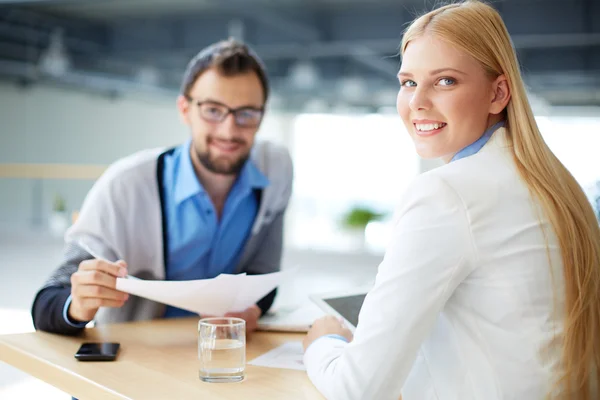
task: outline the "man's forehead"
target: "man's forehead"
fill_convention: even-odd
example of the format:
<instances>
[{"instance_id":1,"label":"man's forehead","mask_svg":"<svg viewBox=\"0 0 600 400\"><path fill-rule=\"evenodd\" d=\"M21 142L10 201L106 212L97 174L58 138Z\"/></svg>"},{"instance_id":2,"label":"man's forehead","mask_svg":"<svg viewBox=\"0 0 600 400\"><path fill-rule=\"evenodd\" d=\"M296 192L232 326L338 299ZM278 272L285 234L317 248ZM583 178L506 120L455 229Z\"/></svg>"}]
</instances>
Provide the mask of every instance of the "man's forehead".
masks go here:
<instances>
[{"instance_id":1,"label":"man's forehead","mask_svg":"<svg viewBox=\"0 0 600 400\"><path fill-rule=\"evenodd\" d=\"M261 106L264 100L264 95L262 86L260 80L255 72L251 71L229 76L224 75L215 70L208 70L201 74L198 78L190 90L190 95L195 98L202 99L209 99L223 103L233 107L237 106L250 105Z\"/></svg>"}]
</instances>

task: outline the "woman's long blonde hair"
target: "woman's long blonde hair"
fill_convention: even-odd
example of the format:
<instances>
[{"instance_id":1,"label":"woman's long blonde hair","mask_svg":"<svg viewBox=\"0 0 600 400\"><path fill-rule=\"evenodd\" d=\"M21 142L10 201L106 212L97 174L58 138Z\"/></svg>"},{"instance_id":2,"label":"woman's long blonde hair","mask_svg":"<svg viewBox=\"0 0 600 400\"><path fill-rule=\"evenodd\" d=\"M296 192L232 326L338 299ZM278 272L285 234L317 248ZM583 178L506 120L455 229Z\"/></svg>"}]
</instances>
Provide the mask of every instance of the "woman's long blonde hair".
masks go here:
<instances>
[{"instance_id":1,"label":"woman's long blonde hair","mask_svg":"<svg viewBox=\"0 0 600 400\"><path fill-rule=\"evenodd\" d=\"M521 177L534 197L538 199L546 216L550 222L559 242L564 270L564 294L565 306L561 376L556 377L557 388L563 398L573 400L592 400L592 392L600 380L600 229L591 205L577 182L546 145L537 126L528 98L508 32L499 14L491 6L479 1L467 1L444 6L428 13L415 20L405 32L401 47L402 55L410 41L426 33L431 33L471 55L480 63L489 75L495 77L504 74L508 81L511 97L506 109L507 130L515 162Z\"/></svg>"}]
</instances>

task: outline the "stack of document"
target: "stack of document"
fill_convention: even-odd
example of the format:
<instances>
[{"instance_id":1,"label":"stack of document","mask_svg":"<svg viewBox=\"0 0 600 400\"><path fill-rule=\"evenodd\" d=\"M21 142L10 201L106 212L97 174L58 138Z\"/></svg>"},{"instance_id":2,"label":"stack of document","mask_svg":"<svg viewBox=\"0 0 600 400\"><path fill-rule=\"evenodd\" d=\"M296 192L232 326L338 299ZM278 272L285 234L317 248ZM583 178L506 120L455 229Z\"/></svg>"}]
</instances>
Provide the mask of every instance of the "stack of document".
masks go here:
<instances>
[{"instance_id":1,"label":"stack of document","mask_svg":"<svg viewBox=\"0 0 600 400\"><path fill-rule=\"evenodd\" d=\"M223 274L211 279L183 281L158 281L124 278L117 278L116 289L124 292L168 305L204 315L221 316L228 312L241 312L254 304L278 286L288 277L289 272L277 272L268 274L256 275L236 274L238 275Z\"/></svg>"}]
</instances>

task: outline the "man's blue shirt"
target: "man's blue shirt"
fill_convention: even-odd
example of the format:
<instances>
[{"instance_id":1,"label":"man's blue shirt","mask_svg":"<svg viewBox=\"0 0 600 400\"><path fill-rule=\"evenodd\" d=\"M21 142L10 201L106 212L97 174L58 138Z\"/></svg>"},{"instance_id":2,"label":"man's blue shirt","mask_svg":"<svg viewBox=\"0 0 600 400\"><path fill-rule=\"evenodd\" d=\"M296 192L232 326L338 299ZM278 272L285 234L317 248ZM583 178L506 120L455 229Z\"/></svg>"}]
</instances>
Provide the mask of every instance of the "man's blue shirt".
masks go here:
<instances>
[{"instance_id":1,"label":"man's blue shirt","mask_svg":"<svg viewBox=\"0 0 600 400\"><path fill-rule=\"evenodd\" d=\"M213 278L222 273L233 273L249 236L260 204L255 190L264 188L269 184L268 180L250 160L246 162L226 199L220 220L209 196L197 178L190 156L191 139L165 157L162 182L164 205L167 227L167 253L166 280L188 280ZM165 317L191 316L195 314L173 307L167 307Z\"/></svg>"}]
</instances>

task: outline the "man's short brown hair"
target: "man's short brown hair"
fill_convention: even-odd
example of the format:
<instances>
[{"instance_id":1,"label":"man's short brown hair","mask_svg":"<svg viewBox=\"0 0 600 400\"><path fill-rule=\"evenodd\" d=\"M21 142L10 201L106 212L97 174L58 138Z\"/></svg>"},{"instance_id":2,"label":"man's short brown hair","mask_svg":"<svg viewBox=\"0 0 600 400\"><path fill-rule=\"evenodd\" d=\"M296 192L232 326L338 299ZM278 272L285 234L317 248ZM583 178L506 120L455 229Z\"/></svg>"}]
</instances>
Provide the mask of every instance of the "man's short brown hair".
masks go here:
<instances>
[{"instance_id":1,"label":"man's short brown hair","mask_svg":"<svg viewBox=\"0 0 600 400\"><path fill-rule=\"evenodd\" d=\"M266 72L264 65L257 55L244 43L232 39L228 39L213 44L202 50L189 62L184 75L180 91L180 94L187 97L192 87L197 79L202 73L211 68L216 68L219 72L225 76L233 76L253 71L257 74L263 88L265 104L269 94L269 87Z\"/></svg>"}]
</instances>

